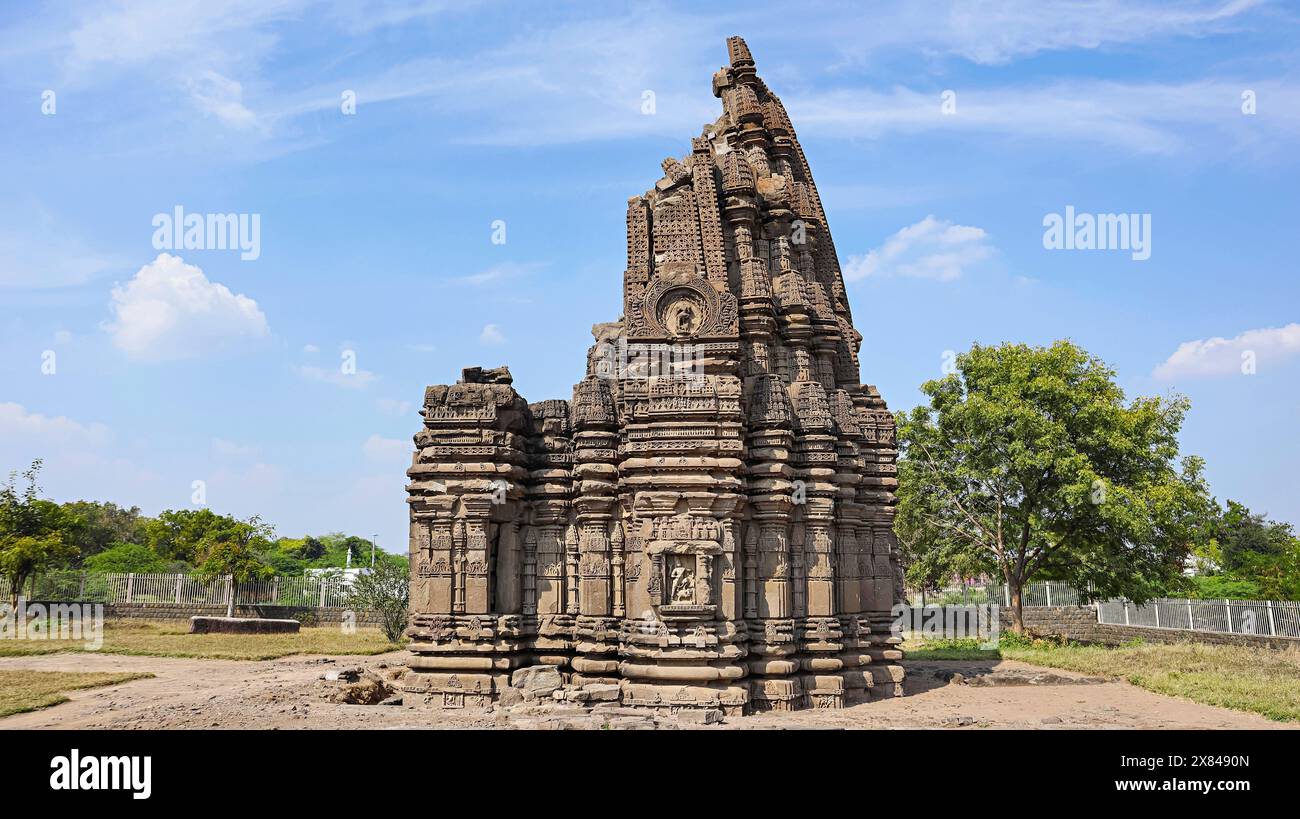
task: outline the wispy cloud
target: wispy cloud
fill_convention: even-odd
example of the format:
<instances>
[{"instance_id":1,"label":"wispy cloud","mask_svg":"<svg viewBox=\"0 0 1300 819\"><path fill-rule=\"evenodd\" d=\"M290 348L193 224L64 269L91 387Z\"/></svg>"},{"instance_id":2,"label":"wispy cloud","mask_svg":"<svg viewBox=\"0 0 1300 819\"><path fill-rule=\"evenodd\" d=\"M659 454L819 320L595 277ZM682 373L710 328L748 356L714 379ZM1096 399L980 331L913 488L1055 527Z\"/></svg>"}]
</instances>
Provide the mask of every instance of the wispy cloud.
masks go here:
<instances>
[{"instance_id":1,"label":"wispy cloud","mask_svg":"<svg viewBox=\"0 0 1300 819\"><path fill-rule=\"evenodd\" d=\"M530 275L544 269L545 265L540 263L528 263L502 262L470 275L455 277L453 281L463 284L478 286L515 279Z\"/></svg>"},{"instance_id":2,"label":"wispy cloud","mask_svg":"<svg viewBox=\"0 0 1300 819\"><path fill-rule=\"evenodd\" d=\"M215 456L224 459L238 459L254 457L258 454L259 448L255 445L242 443L215 437L212 441L212 451Z\"/></svg>"},{"instance_id":3,"label":"wispy cloud","mask_svg":"<svg viewBox=\"0 0 1300 819\"><path fill-rule=\"evenodd\" d=\"M488 324L483 327L479 339L481 344L496 345L502 344L506 341L505 337L496 324Z\"/></svg>"},{"instance_id":4,"label":"wispy cloud","mask_svg":"<svg viewBox=\"0 0 1300 819\"><path fill-rule=\"evenodd\" d=\"M848 282L866 278L896 276L950 281L961 276L965 270L991 257L994 252L983 229L940 220L931 215L919 222L901 229L887 239L883 245L863 255L850 256L842 270Z\"/></svg>"},{"instance_id":5,"label":"wispy cloud","mask_svg":"<svg viewBox=\"0 0 1300 819\"><path fill-rule=\"evenodd\" d=\"M206 114L212 115L225 124L241 129L254 127L259 125L257 116L243 104L243 89L241 84L214 71L209 70L202 72L197 79L190 80L188 84L191 97L198 108Z\"/></svg>"},{"instance_id":6,"label":"wispy cloud","mask_svg":"<svg viewBox=\"0 0 1300 819\"><path fill-rule=\"evenodd\" d=\"M305 379L347 389L366 389L378 379L377 375L370 371L359 369L355 372L345 372L340 368L327 368L308 365L298 367L297 372Z\"/></svg>"},{"instance_id":7,"label":"wispy cloud","mask_svg":"<svg viewBox=\"0 0 1300 819\"><path fill-rule=\"evenodd\" d=\"M23 405L13 402L0 403L0 438L28 444L38 442L63 448L100 448L107 442L109 433L108 427L101 423L83 423L62 415L50 416L27 410Z\"/></svg>"},{"instance_id":8,"label":"wispy cloud","mask_svg":"<svg viewBox=\"0 0 1300 819\"><path fill-rule=\"evenodd\" d=\"M412 412L413 405L409 400L391 399L384 398L376 400L376 405L380 412L388 415L399 416L405 416Z\"/></svg>"},{"instance_id":9,"label":"wispy cloud","mask_svg":"<svg viewBox=\"0 0 1300 819\"><path fill-rule=\"evenodd\" d=\"M1125 45L1162 38L1200 36L1227 31L1246 25L1251 11L1263 5L1259 0L1217 0L1172 4L1150 0L1006 0L1002 2L955 0L944 3L885 2L873 5L868 15L850 3L841 14L821 15L810 28L816 35L841 44L837 47L848 59L861 59L898 49L921 50L933 57L956 57L981 65L997 65L1043 53Z\"/></svg>"},{"instance_id":10,"label":"wispy cloud","mask_svg":"<svg viewBox=\"0 0 1300 819\"><path fill-rule=\"evenodd\" d=\"M953 114L942 113L941 91L925 92L899 86L884 92L868 88L843 89L792 96L786 101L801 132L829 138L875 138L896 134L939 132L999 134L1018 141L1062 139L1145 153L1173 153L1214 144L1234 148L1256 145L1291 145L1300 135L1300 89L1294 83L1250 80L1206 80L1177 83L1128 83L1093 80L1078 80L1019 87L955 89L956 110ZM1242 115L1242 94L1250 89L1261 102L1256 116Z\"/></svg>"},{"instance_id":11,"label":"wispy cloud","mask_svg":"<svg viewBox=\"0 0 1300 819\"><path fill-rule=\"evenodd\" d=\"M414 449L414 445L409 441L386 438L373 433L364 443L362 447L364 453L367 458L378 461L388 461L400 459L409 459Z\"/></svg>"}]
</instances>

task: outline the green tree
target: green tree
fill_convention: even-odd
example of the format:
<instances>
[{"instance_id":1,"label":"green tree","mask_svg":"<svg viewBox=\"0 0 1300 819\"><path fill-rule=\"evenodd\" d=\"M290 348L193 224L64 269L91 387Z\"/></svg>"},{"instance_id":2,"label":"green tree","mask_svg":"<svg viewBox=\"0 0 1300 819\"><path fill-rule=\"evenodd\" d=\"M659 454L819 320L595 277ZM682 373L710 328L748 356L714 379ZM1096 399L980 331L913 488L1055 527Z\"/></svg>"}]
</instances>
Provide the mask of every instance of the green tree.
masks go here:
<instances>
[{"instance_id":1,"label":"green tree","mask_svg":"<svg viewBox=\"0 0 1300 819\"><path fill-rule=\"evenodd\" d=\"M113 503L80 500L61 504L64 510L80 519L83 525L73 532L68 533L68 538L77 553L74 563L81 564L88 558L104 551L117 544L129 543L140 544L145 543L145 524L147 519L141 516L139 507L120 507Z\"/></svg>"},{"instance_id":2,"label":"green tree","mask_svg":"<svg viewBox=\"0 0 1300 819\"><path fill-rule=\"evenodd\" d=\"M348 596L349 604L353 609L374 611L379 614L383 631L390 641L396 643L400 641L406 629L409 609L409 570L406 562L377 561L374 568L361 574L353 580Z\"/></svg>"},{"instance_id":3,"label":"green tree","mask_svg":"<svg viewBox=\"0 0 1300 819\"><path fill-rule=\"evenodd\" d=\"M1186 584L1188 597L1195 599L1262 599L1265 595L1259 585L1253 581L1241 580L1224 575L1199 575L1188 578Z\"/></svg>"},{"instance_id":4,"label":"green tree","mask_svg":"<svg viewBox=\"0 0 1300 819\"><path fill-rule=\"evenodd\" d=\"M215 535L227 529L237 521L231 517L220 515L206 508L191 510L165 510L155 518L146 520L144 527L144 543L160 556L169 561L184 561L193 565L200 563L200 554L206 544L210 543Z\"/></svg>"},{"instance_id":5,"label":"green tree","mask_svg":"<svg viewBox=\"0 0 1300 819\"><path fill-rule=\"evenodd\" d=\"M85 559L82 567L88 572L105 573L163 573L167 571L168 563L146 546L136 543L117 543Z\"/></svg>"},{"instance_id":6,"label":"green tree","mask_svg":"<svg viewBox=\"0 0 1300 819\"><path fill-rule=\"evenodd\" d=\"M1300 541L1289 524L1268 520L1265 515L1253 513L1243 504L1229 499L1226 509L1215 508L1215 515L1205 529L1210 535L1195 551L1195 562L1198 574L1193 583L1193 594L1209 598L1300 600Z\"/></svg>"},{"instance_id":7,"label":"green tree","mask_svg":"<svg viewBox=\"0 0 1300 819\"><path fill-rule=\"evenodd\" d=\"M208 578L227 575L232 578L233 587L228 604L227 616L233 616L235 599L240 585L273 576L275 570L263 559L263 554L271 547L274 530L256 515L245 521L227 518L223 524L212 528L206 533L198 549L200 560L197 573Z\"/></svg>"},{"instance_id":8,"label":"green tree","mask_svg":"<svg viewBox=\"0 0 1300 819\"><path fill-rule=\"evenodd\" d=\"M1253 513L1244 505L1230 499L1215 528L1214 536L1217 541L1223 570L1231 574L1238 574L1249 567L1265 565L1281 558L1293 545L1295 538L1292 527L1288 524L1268 520L1265 515Z\"/></svg>"},{"instance_id":9,"label":"green tree","mask_svg":"<svg viewBox=\"0 0 1300 819\"><path fill-rule=\"evenodd\" d=\"M921 386L931 403L898 416L900 445L898 527L924 550L983 565L1003 579L1010 592L1012 631L1023 631L1022 588L1035 577L1065 580L1082 589L1091 583L1099 596L1123 595L1144 602L1176 578L1210 503L1197 457L1178 460L1177 434L1188 406L1186 399L1139 398L1127 403L1110 367L1068 341L1058 341L1048 348L1016 344L987 347L976 345L956 359L956 372Z\"/></svg>"},{"instance_id":10,"label":"green tree","mask_svg":"<svg viewBox=\"0 0 1300 819\"><path fill-rule=\"evenodd\" d=\"M27 485L22 490L17 487L18 473L13 471L0 489L0 574L10 583L10 606L16 608L23 584L36 572L46 567L63 563L75 557L75 550L67 536L79 528L81 521L54 502L39 498L38 478L42 463L38 458L22 475Z\"/></svg>"}]
</instances>

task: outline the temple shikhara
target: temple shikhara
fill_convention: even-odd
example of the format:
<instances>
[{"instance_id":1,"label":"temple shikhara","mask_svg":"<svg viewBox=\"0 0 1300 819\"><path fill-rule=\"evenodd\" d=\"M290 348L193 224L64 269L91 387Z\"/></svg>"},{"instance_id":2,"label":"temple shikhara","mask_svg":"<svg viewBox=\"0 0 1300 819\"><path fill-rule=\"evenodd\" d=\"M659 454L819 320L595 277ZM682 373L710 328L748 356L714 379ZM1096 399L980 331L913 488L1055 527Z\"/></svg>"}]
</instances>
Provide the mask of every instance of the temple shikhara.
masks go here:
<instances>
[{"instance_id":1,"label":"temple shikhara","mask_svg":"<svg viewBox=\"0 0 1300 819\"><path fill-rule=\"evenodd\" d=\"M514 390L508 369L468 368L458 384L427 387L410 477L411 659L404 690L440 707L486 706L498 700L522 672L553 665L569 691L596 685L626 706L664 709L715 708L731 716L766 709L835 708L902 693L901 654L889 629L896 595L897 545L892 531L896 456L893 419L875 388L860 383L859 346L833 241L807 159L781 101L758 76L746 43L728 39L729 63L712 77L724 113L693 140L686 157L665 159L654 187L627 202L627 255L621 319L595 326L584 374L571 399L528 403Z\"/></svg>"}]
</instances>

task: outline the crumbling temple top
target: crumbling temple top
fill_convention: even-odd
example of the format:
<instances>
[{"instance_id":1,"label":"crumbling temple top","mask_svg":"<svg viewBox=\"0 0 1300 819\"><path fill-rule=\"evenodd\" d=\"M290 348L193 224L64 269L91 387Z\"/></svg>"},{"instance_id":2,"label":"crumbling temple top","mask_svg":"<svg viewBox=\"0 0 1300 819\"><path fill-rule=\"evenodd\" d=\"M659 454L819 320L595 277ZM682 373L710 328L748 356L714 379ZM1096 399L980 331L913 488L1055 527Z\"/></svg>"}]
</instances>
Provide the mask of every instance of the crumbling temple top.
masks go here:
<instances>
[{"instance_id":1,"label":"crumbling temple top","mask_svg":"<svg viewBox=\"0 0 1300 819\"><path fill-rule=\"evenodd\" d=\"M571 399L529 404L514 390L508 370L467 369L460 383L427 388L410 476L411 652L407 689L443 707L491 704L507 689L516 668L555 665L570 687L616 683L622 705L672 709L708 707L739 715L753 710L834 707L902 692L901 654L888 630L895 598L896 544L892 530L895 478L894 420L874 387L860 383L859 346L836 253L807 160L782 102L759 77L745 41L728 38L729 64L712 77L724 113L692 141L689 155L662 161L663 178L627 203L627 256L620 321L595 325L585 373Z\"/></svg>"}]
</instances>

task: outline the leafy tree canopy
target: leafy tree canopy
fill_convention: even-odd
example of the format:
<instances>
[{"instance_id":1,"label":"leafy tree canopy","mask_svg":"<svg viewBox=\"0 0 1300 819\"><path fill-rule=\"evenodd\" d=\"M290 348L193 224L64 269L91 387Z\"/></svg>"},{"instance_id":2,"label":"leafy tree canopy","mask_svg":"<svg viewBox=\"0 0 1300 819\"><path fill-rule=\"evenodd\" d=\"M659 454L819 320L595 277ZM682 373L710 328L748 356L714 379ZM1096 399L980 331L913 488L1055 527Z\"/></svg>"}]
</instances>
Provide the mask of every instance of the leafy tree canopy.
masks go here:
<instances>
[{"instance_id":1,"label":"leafy tree canopy","mask_svg":"<svg viewBox=\"0 0 1300 819\"><path fill-rule=\"evenodd\" d=\"M80 519L51 501L40 499L37 482L42 461L37 460L21 475L27 485L23 488L18 487L18 473L13 471L0 489L0 574L9 582L11 606L16 606L24 582L34 573L50 565L57 565L75 556L75 549L68 536L77 536L83 525Z\"/></svg>"},{"instance_id":2,"label":"leafy tree canopy","mask_svg":"<svg viewBox=\"0 0 1300 819\"><path fill-rule=\"evenodd\" d=\"M168 563L150 548L138 543L117 543L85 559L82 567L85 571L100 573L164 573L168 571Z\"/></svg>"},{"instance_id":3,"label":"leafy tree canopy","mask_svg":"<svg viewBox=\"0 0 1300 819\"><path fill-rule=\"evenodd\" d=\"M1209 505L1200 458L1186 457L1179 464L1177 436L1189 404L1183 397L1126 399L1110 367L1067 340L1046 348L1017 344L976 346L956 358L956 372L921 386L930 403L898 416L900 449L897 531L912 551L937 566L981 566L1001 577L1011 590L1013 629L1020 629L1020 589L1034 578L1056 578L1082 587L1092 583L1098 595L1146 600L1177 576Z\"/></svg>"}]
</instances>

